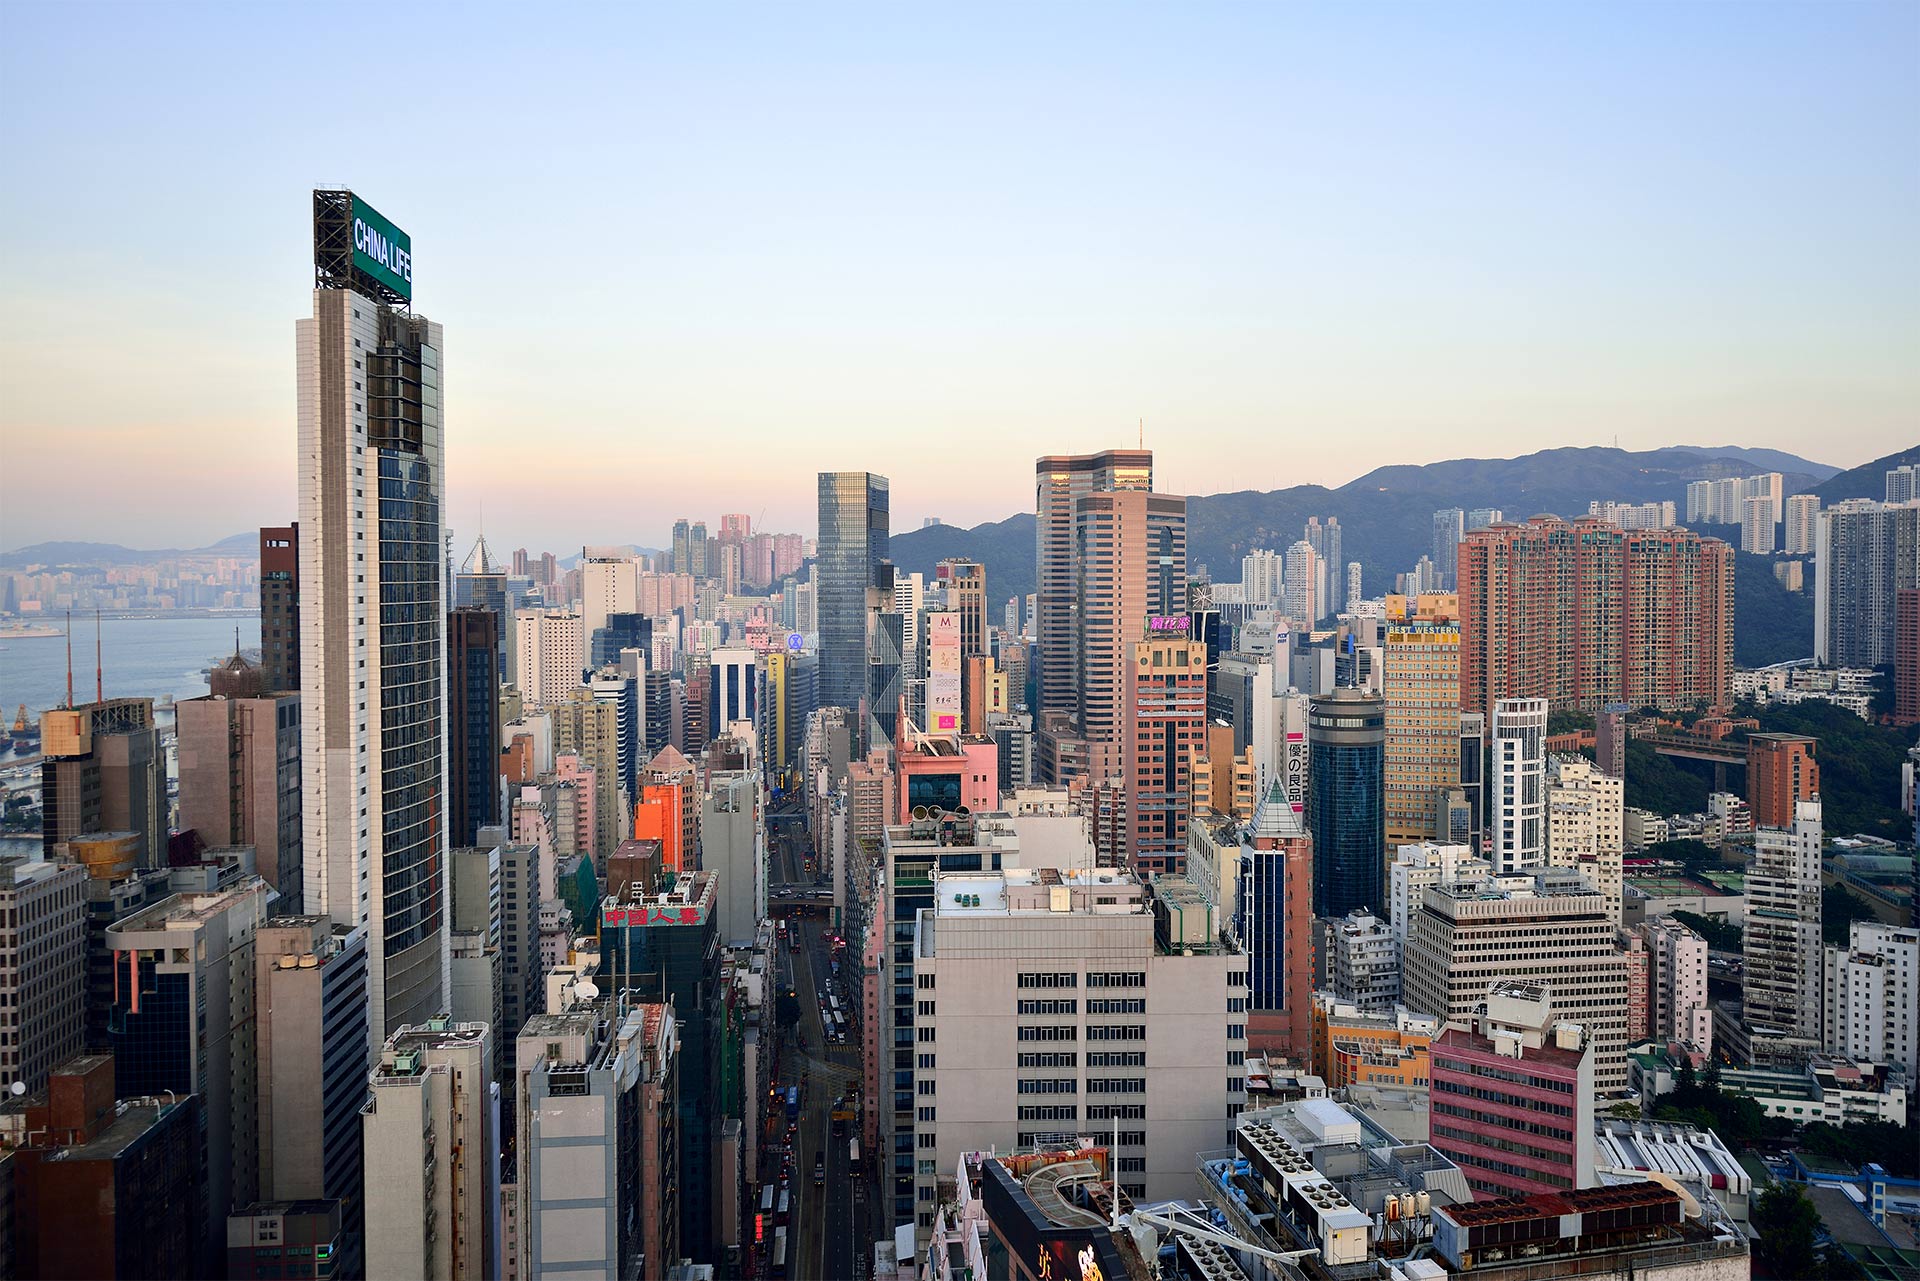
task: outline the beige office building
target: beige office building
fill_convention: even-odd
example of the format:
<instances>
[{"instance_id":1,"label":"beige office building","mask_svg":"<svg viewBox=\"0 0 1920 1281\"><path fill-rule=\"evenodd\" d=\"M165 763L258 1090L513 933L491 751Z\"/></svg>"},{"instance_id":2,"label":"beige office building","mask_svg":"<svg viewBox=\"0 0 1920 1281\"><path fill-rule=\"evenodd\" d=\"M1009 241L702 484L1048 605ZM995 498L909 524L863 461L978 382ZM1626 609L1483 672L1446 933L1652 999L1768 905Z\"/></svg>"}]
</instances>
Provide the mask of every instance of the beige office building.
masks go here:
<instances>
[{"instance_id":1,"label":"beige office building","mask_svg":"<svg viewBox=\"0 0 1920 1281\"><path fill-rule=\"evenodd\" d=\"M1610 919L1618 926L1622 921L1623 889L1623 779L1602 774L1594 764L1583 757L1553 759L1547 770L1548 865L1579 871L1605 898Z\"/></svg>"},{"instance_id":2,"label":"beige office building","mask_svg":"<svg viewBox=\"0 0 1920 1281\"><path fill-rule=\"evenodd\" d=\"M1436 829L1436 793L1460 784L1459 676L1460 668L1460 632L1455 624L1421 624L1388 627L1382 659L1382 687L1386 705L1384 780L1385 837L1389 845L1420 841L1444 834Z\"/></svg>"},{"instance_id":3,"label":"beige office building","mask_svg":"<svg viewBox=\"0 0 1920 1281\"><path fill-rule=\"evenodd\" d=\"M1471 1028L1476 1007L1485 1000L1489 984L1498 979L1518 979L1551 989L1555 1018L1590 1028L1595 1042L1595 1088L1601 1094L1621 1094L1626 1089L1627 958L1616 949L1615 930L1601 894L1576 875L1553 869L1535 876L1529 888L1508 888L1492 880L1447 882L1427 887L1410 921L1404 952L1404 1003L1411 1008L1438 1014L1457 1027Z\"/></svg>"},{"instance_id":4,"label":"beige office building","mask_svg":"<svg viewBox=\"0 0 1920 1281\"><path fill-rule=\"evenodd\" d=\"M1138 1201L1190 1195L1197 1153L1226 1146L1232 1119L1244 1105L1247 957L1221 936L1217 912L1183 876L1158 877L1151 892L1123 869L1046 869L943 873L934 876L934 907L918 911L914 964L916 1226L924 1240L936 1203L936 1181L968 1151L1027 1146L1061 1135L1092 1134L1111 1142L1118 1122L1117 1169L1121 1188Z\"/></svg>"},{"instance_id":5,"label":"beige office building","mask_svg":"<svg viewBox=\"0 0 1920 1281\"><path fill-rule=\"evenodd\" d=\"M386 1041L369 1081L370 1096L362 1112L365 1150L367 1275L375 1277L423 1277L478 1281L498 1275L498 1261L490 1258L491 1227L498 1203L498 1138L494 1131L493 1056L489 1029L483 1024L456 1024L439 1017L421 1026L404 1026Z\"/></svg>"},{"instance_id":6,"label":"beige office building","mask_svg":"<svg viewBox=\"0 0 1920 1281\"><path fill-rule=\"evenodd\" d=\"M259 1199L265 1202L337 1198L348 1203L348 1229L357 1233L362 1179L361 1126L357 1115L364 1099L370 1048L367 1001L368 963L365 931L339 926L323 915L270 917L257 931L254 945L258 1121Z\"/></svg>"}]
</instances>

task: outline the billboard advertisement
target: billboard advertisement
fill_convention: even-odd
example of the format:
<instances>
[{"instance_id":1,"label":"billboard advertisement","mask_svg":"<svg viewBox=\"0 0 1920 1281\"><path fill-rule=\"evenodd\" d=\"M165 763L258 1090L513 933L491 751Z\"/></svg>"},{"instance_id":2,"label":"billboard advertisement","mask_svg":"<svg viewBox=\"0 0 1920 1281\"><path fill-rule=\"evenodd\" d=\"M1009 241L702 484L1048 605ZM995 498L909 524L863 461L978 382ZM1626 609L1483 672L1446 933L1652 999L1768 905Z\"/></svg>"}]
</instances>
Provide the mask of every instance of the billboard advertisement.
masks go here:
<instances>
[{"instance_id":1,"label":"billboard advertisement","mask_svg":"<svg viewBox=\"0 0 1920 1281\"><path fill-rule=\"evenodd\" d=\"M356 195L351 203L352 221L353 266L403 297L412 300L412 262L410 237Z\"/></svg>"}]
</instances>

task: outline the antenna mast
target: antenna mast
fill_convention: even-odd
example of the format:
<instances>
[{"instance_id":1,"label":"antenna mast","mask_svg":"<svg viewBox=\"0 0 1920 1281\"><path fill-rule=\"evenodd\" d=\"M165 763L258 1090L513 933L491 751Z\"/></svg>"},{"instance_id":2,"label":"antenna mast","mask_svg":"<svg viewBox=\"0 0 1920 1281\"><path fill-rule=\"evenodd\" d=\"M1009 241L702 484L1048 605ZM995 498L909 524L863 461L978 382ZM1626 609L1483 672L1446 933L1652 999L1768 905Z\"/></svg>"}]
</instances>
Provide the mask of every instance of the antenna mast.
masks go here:
<instances>
[{"instance_id":1,"label":"antenna mast","mask_svg":"<svg viewBox=\"0 0 1920 1281\"><path fill-rule=\"evenodd\" d=\"M103 662L102 658L103 648L101 634L102 630L101 613L97 607L96 612L96 702L104 702L103 681Z\"/></svg>"},{"instance_id":2,"label":"antenna mast","mask_svg":"<svg viewBox=\"0 0 1920 1281\"><path fill-rule=\"evenodd\" d=\"M66 699L65 706L69 709L73 709L72 646L71 623L71 610L66 611Z\"/></svg>"}]
</instances>

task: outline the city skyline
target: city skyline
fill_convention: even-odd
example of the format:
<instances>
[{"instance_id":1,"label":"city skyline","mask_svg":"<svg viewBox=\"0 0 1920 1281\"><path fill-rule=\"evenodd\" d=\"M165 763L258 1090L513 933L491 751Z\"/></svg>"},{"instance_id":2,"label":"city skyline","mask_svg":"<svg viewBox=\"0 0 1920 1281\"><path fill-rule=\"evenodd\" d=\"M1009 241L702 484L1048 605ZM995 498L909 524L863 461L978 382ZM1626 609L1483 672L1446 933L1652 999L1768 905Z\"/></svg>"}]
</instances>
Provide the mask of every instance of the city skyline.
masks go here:
<instances>
[{"instance_id":1,"label":"city skyline","mask_svg":"<svg viewBox=\"0 0 1920 1281\"><path fill-rule=\"evenodd\" d=\"M1920 380L1904 360L1920 327L1907 229L1919 195L1897 123L1920 109L1920 89L1897 66L1920 26L1911 6L1744 9L1737 31L1704 9L1532 13L1494 6L1417 11L1116 12L1098 26L1068 13L1020 13L1017 25L920 12L867 21L769 12L748 32L693 14L601 15L592 51L489 10L382 20L442 118L431 153L379 159L309 110L296 64L327 28L324 9L132 10L104 32L62 22L59 8L17 7L5 66L22 105L2 127L28 181L0 209L0 231L36 249L0 266L15 318L1 343L0 459L11 477L0 547L68 537L187 547L286 519L294 504L284 296L304 278L304 192L320 178L349 182L416 237L420 305L461 334L449 396L448 522L463 540L484 522L497 546L661 540L673 515L740 509L768 528L808 529L806 486L737 474L733 458L806 452L820 468L865 468L893 478L902 530L933 514L967 526L1027 507L1021 467L986 469L957 491L924 441L960 434L985 453L1124 447L1142 418L1168 493L1346 483L1378 462L1511 455L1544 445L1739 440L1850 467L1910 442ZM108 456L83 507L53 484ZM632 507L665 481L677 506L633 528ZM55 89L83 65L103 92L75 105ZM595 467L525 442L566 431ZM505 163L520 176L480 201L475 186ZM339 73L368 91L388 73L369 62ZM499 100L484 87L508 75L532 91Z\"/></svg>"}]
</instances>

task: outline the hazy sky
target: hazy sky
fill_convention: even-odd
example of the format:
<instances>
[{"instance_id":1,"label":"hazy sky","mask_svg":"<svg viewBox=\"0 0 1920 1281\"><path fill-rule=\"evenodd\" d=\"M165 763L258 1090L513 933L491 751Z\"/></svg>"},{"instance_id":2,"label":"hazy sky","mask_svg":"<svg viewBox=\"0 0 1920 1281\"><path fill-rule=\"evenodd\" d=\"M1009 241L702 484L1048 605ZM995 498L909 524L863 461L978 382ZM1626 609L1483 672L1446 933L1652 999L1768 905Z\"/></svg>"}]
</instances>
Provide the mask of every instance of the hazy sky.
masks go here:
<instances>
[{"instance_id":1,"label":"hazy sky","mask_svg":"<svg viewBox=\"0 0 1920 1281\"><path fill-rule=\"evenodd\" d=\"M474 5L6 5L0 12L0 547L59 537L188 546L295 515L294 320L310 311L309 188L349 184L414 237L416 307L445 325L450 514L463 554L481 505L496 549L663 540L672 518L742 510L775 527L813 530L815 470L868 468L891 475L896 529L932 513L966 525L1030 506L1033 455L1130 443L1143 416L1164 489L1192 493L1347 481L1374 465L1602 442L1767 444L1850 466L1920 438L1920 3L1805 4L827 5L484 9Z\"/></svg>"}]
</instances>

